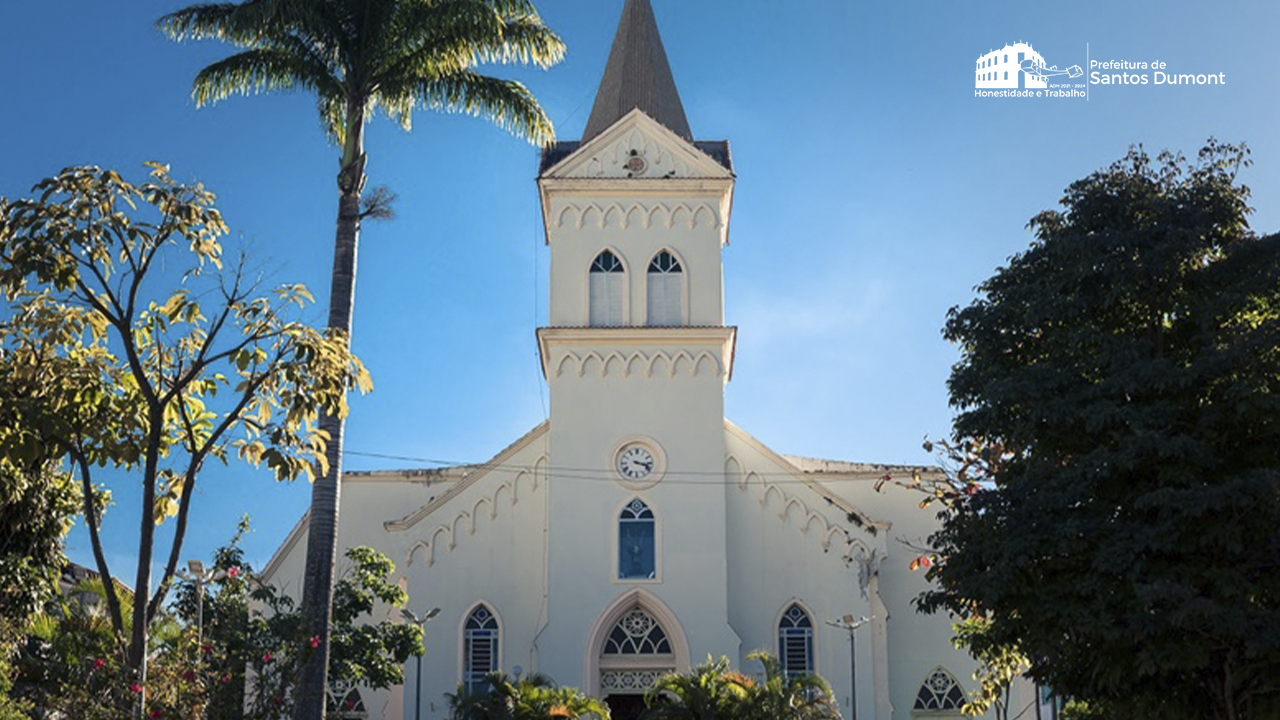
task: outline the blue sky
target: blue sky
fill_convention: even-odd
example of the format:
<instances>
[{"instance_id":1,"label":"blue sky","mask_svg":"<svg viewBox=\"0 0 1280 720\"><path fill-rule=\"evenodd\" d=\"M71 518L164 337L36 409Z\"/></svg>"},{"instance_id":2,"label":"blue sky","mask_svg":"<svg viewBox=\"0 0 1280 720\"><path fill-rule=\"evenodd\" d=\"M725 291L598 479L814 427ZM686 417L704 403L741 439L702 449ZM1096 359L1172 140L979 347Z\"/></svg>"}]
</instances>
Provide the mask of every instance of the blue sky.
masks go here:
<instances>
[{"instance_id":1,"label":"blue sky","mask_svg":"<svg viewBox=\"0 0 1280 720\"><path fill-rule=\"evenodd\" d=\"M1280 5L1270 0L1206 2L917 2L652 0L669 57L695 137L730 140L738 177L729 247L724 251L726 322L739 326L737 363L725 404L729 418L780 452L866 462L928 463L919 441L949 431L945 378L956 353L938 334L948 308L971 301L974 287L1028 243L1027 218L1054 205L1068 183L1121 157L1132 143L1193 153L1210 136L1251 145L1255 164L1242 178L1253 190L1254 228L1268 232L1280 228L1280 78ZM385 120L374 122L367 139L370 185L387 184L400 196L395 223L367 225L361 244L354 347L374 373L376 392L355 400L347 429L347 469L382 469L483 461L544 418L547 404L533 332L546 319L547 263L535 186L537 151L476 119L422 113L410 135ZM302 94L238 98L198 111L188 97L194 72L227 52L215 43L172 44L151 27L156 17L183 5L170 0L66 0L54 3L9 3L0 11L1 135L9 141L0 158L0 195L15 197L67 164L93 163L141 177L143 160L165 161L179 180L203 182L214 191L234 234L228 245L252 252L278 282L304 282L317 294L314 322L322 324L331 262L337 150L326 143L310 98ZM1087 59L1165 62L1168 73L1224 73L1221 86L1092 86L1088 100L974 98L974 61L1016 40L1030 41L1050 64L1085 66ZM623 0L542 0L539 10L570 46L567 60L552 70L496 69L525 81L540 98L563 139L576 139L586 121ZM255 528L245 547L259 568L306 508L309 486L275 484L266 473L235 466L209 472L196 499L185 557L204 556L231 535L240 514L251 513ZM114 573L131 579L138 508L135 488L126 477L112 479L117 505L108 515L106 536ZM87 536L78 528L69 539L71 559L92 566Z\"/></svg>"}]
</instances>

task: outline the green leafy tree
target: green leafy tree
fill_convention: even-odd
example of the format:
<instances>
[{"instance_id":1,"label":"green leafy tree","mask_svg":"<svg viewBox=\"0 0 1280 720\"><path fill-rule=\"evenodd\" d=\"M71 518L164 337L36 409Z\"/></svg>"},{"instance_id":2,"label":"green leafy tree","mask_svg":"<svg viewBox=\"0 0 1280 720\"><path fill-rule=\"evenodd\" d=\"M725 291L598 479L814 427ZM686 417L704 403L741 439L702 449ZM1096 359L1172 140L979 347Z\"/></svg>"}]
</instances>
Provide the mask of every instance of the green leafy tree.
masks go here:
<instances>
[{"instance_id":1,"label":"green leafy tree","mask_svg":"<svg viewBox=\"0 0 1280 720\"><path fill-rule=\"evenodd\" d=\"M689 673L671 673L660 677L644 695L648 709L643 717L647 720L740 720L750 717L748 702L755 688L755 680L731 668L728 658L722 657L717 660L708 657L706 662L691 669Z\"/></svg>"},{"instance_id":2,"label":"green leafy tree","mask_svg":"<svg viewBox=\"0 0 1280 720\"><path fill-rule=\"evenodd\" d=\"M829 684L817 674L804 674L788 675L777 658L766 651L757 651L748 655L748 659L758 661L763 665L764 673L763 681L749 684L745 702L746 706L745 717L754 720L839 720L840 714Z\"/></svg>"},{"instance_id":3,"label":"green leafy tree","mask_svg":"<svg viewBox=\"0 0 1280 720\"><path fill-rule=\"evenodd\" d=\"M207 189L173 182L164 166L152 164L149 181L135 186L113 171L90 167L69 168L35 185L36 198L0 202L0 289L7 304L0 334L0 454L21 473L60 463L77 478L97 570L102 578L113 577L100 539L101 493L93 478L100 467L121 470L141 487L142 518L137 539L136 599L127 622L117 585L106 585L104 603L115 637L126 650L126 666L145 692L148 629L159 614L176 570L199 472L208 459L226 460L235 455L254 464L265 462L282 481L323 469L326 436L316 423L321 412L344 416L348 390L370 388L368 374L349 350L344 332L321 333L291 319L311 298L301 285L282 286L263 298L241 262L224 273L220 237L228 230ZM151 582L156 527L170 518L174 521L173 538L157 584ZM169 294L154 294L168 268L186 269L179 289Z\"/></svg>"},{"instance_id":4,"label":"green leafy tree","mask_svg":"<svg viewBox=\"0 0 1280 720\"><path fill-rule=\"evenodd\" d=\"M1142 149L1068 187L1060 211L1045 211L1030 221L1037 241L979 287L980 298L951 312L944 332L963 352L949 379L956 447L996 449L972 455L990 471L961 501L942 506L943 528L931 538L935 587L921 598L925 610L945 610L988 623L968 644L976 656L1014 648L1027 658L1033 678L1110 716L1133 718L1262 719L1280 715L1280 532L1280 282L1280 236L1256 237L1247 226L1249 192L1236 178L1248 162L1245 148L1210 141L1194 162L1166 152L1153 159Z\"/></svg>"},{"instance_id":5,"label":"green leafy tree","mask_svg":"<svg viewBox=\"0 0 1280 720\"><path fill-rule=\"evenodd\" d=\"M321 119L332 140L342 148L337 182L339 195L328 327L350 337L358 240L362 219L388 215L390 195L380 188L361 201L366 181L365 122L379 109L408 130L416 107L481 116L534 143L548 143L554 138L552 125L531 93L521 83L486 76L475 69L485 63L531 63L546 68L563 58L564 43L543 24L530 0L246 0L238 3L197 4L167 15L157 23L172 39L216 39L240 48L241 52L207 66L196 77L192 93L198 105L217 102L235 94L301 89L316 94ZM313 487L303 602L312 614L311 629L323 642L308 668L298 702L298 719L315 720L321 715L329 648L327 643L338 515L343 423L341 416L326 416L321 425L330 437L327 470Z\"/></svg>"},{"instance_id":6,"label":"green leafy tree","mask_svg":"<svg viewBox=\"0 0 1280 720\"><path fill-rule=\"evenodd\" d=\"M485 688L470 691L461 685L455 694L447 694L451 720L572 720L585 717L593 717L608 720L610 714L607 706L573 688L559 687L548 677L537 673L517 679L496 671L485 677Z\"/></svg>"},{"instance_id":7,"label":"green leafy tree","mask_svg":"<svg viewBox=\"0 0 1280 720\"><path fill-rule=\"evenodd\" d=\"M0 541L0 606L0 672L28 622L57 591L57 582L66 563L63 547L64 538L81 506L79 484L53 462L18 465L0 456ZM11 366L0 359L0 373L5 373ZM0 374L0 385L6 384L6 378Z\"/></svg>"}]
</instances>

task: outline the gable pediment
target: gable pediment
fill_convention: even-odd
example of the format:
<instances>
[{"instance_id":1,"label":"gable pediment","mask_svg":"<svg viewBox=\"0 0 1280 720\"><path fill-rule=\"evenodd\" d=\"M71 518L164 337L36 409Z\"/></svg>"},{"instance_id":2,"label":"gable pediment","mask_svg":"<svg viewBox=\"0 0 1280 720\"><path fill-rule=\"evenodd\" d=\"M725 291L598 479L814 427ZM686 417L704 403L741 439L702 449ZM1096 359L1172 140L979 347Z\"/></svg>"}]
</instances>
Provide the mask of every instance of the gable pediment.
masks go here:
<instances>
[{"instance_id":1,"label":"gable pediment","mask_svg":"<svg viewBox=\"0 0 1280 720\"><path fill-rule=\"evenodd\" d=\"M712 178L733 178L732 172L714 158L636 108L544 172L542 178L609 178L613 179Z\"/></svg>"}]
</instances>

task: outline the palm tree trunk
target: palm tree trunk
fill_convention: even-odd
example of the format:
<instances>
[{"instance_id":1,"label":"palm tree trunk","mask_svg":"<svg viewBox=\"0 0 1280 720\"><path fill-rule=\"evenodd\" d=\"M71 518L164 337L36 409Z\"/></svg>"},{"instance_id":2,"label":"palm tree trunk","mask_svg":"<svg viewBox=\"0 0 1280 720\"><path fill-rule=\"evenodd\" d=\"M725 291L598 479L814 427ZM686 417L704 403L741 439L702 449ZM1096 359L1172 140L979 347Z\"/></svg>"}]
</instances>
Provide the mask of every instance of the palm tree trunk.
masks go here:
<instances>
[{"instance_id":1,"label":"palm tree trunk","mask_svg":"<svg viewBox=\"0 0 1280 720\"><path fill-rule=\"evenodd\" d=\"M326 447L327 471L313 483L309 520L303 603L308 625L307 639L302 644L300 677L296 687L295 720L322 720L324 716L330 646L329 642L334 568L337 555L337 532L339 515L344 419L325 413L318 426L330 435ZM338 181L340 191L330 295L329 328L341 332L349 339L351 334L360 221L360 195L365 181L363 145L363 108L352 102L348 107L348 129ZM309 638L319 638L319 644L313 649Z\"/></svg>"}]
</instances>

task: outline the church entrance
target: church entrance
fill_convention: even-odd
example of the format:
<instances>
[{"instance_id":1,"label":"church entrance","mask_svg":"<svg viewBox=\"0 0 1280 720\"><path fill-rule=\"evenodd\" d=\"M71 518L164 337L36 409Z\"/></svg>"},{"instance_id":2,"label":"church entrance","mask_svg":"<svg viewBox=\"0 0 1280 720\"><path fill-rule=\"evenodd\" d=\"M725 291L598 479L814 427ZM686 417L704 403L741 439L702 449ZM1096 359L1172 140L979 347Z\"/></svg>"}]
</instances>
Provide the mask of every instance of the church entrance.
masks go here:
<instances>
[{"instance_id":1,"label":"church entrance","mask_svg":"<svg viewBox=\"0 0 1280 720\"><path fill-rule=\"evenodd\" d=\"M605 702L609 708L612 720L639 720L646 708L643 694L612 694L605 697Z\"/></svg>"},{"instance_id":2,"label":"church entrance","mask_svg":"<svg viewBox=\"0 0 1280 720\"><path fill-rule=\"evenodd\" d=\"M644 694L661 675L675 670L675 658L667 632L652 614L639 603L623 611L605 638L599 657L599 689L609 707L614 720L637 720L645 709Z\"/></svg>"}]
</instances>

